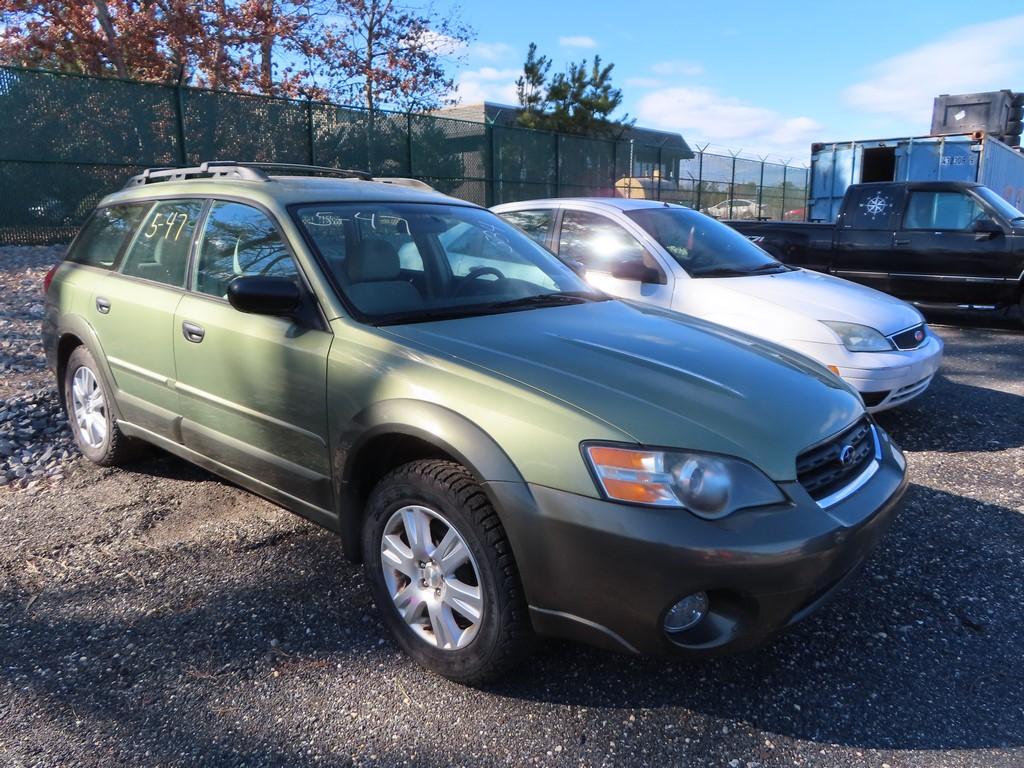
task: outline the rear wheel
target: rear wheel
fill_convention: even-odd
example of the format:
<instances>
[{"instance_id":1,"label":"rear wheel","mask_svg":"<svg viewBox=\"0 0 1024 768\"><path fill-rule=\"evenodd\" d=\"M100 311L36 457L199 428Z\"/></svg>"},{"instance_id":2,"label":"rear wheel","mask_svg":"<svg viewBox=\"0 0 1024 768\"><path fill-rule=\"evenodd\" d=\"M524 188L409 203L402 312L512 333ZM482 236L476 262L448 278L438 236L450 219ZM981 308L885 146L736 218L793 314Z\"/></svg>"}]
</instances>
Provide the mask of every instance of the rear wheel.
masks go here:
<instances>
[{"instance_id":1,"label":"rear wheel","mask_svg":"<svg viewBox=\"0 0 1024 768\"><path fill-rule=\"evenodd\" d=\"M103 466L111 466L124 463L138 454L138 444L122 434L113 416L111 405L111 396L104 384L94 359L89 351L82 345L72 352L65 368L64 379L65 403L73 436L80 450L90 461Z\"/></svg>"},{"instance_id":2,"label":"rear wheel","mask_svg":"<svg viewBox=\"0 0 1024 768\"><path fill-rule=\"evenodd\" d=\"M470 473L458 463L426 459L403 465L384 477L370 495L362 544L368 582L384 620L402 648L424 667L455 681L473 685L487 682L507 670L528 647L531 633L518 573L503 527L485 494Z\"/></svg>"}]
</instances>

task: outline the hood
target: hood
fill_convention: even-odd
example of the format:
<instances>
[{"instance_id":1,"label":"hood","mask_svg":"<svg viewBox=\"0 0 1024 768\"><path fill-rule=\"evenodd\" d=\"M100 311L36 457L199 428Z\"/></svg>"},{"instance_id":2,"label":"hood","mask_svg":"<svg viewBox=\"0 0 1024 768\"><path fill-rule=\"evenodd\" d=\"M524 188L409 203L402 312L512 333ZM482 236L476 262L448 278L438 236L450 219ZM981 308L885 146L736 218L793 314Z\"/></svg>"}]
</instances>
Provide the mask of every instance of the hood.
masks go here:
<instances>
[{"instance_id":1,"label":"hood","mask_svg":"<svg viewBox=\"0 0 1024 768\"><path fill-rule=\"evenodd\" d=\"M836 277L806 270L799 269L776 274L729 278L711 278L716 287L773 304L815 320L841 321L870 326L887 335L906 329L923 321L919 312L908 303L871 288Z\"/></svg>"},{"instance_id":2,"label":"hood","mask_svg":"<svg viewBox=\"0 0 1024 768\"><path fill-rule=\"evenodd\" d=\"M864 413L859 398L845 384L805 358L770 343L713 324L672 313L611 301L589 303L427 323L390 326L386 330L410 345L513 380L612 425L643 445L700 450L738 456L752 462L778 481L795 478L795 456L809 446L842 429Z\"/></svg>"}]
</instances>

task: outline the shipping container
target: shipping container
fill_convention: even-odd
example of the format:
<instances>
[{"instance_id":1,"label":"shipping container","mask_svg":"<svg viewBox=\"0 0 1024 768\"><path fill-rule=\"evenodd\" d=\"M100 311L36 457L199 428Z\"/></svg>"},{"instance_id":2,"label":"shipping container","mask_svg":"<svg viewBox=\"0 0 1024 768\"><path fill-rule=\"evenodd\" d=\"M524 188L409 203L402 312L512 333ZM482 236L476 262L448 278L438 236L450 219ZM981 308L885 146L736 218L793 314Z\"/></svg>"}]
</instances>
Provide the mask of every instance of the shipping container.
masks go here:
<instances>
[{"instance_id":1,"label":"shipping container","mask_svg":"<svg viewBox=\"0 0 1024 768\"><path fill-rule=\"evenodd\" d=\"M812 149L808 205L808 221L834 222L837 216L847 187L855 183L891 181L974 181L988 186L1018 208L1024 208L1024 154L991 137L968 134L955 136L898 138L892 139L815 144Z\"/></svg>"}]
</instances>

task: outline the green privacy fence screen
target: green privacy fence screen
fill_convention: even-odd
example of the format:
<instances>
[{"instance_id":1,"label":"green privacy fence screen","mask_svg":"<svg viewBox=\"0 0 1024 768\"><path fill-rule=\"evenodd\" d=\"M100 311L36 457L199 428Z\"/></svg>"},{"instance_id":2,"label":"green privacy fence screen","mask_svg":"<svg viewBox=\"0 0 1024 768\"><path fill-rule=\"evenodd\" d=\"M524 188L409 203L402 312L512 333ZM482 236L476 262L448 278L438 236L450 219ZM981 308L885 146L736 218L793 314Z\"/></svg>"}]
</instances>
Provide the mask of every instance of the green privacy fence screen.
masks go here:
<instances>
[{"instance_id":1,"label":"green privacy fence screen","mask_svg":"<svg viewBox=\"0 0 1024 768\"><path fill-rule=\"evenodd\" d=\"M418 177L443 192L484 205L549 196L626 196L678 202L715 213L741 213L729 200L755 200L760 216L771 218L803 218L807 183L807 169L702 152L691 158L680 157L678 150L657 145L557 134L427 115L367 110L325 103L0 66L0 244L54 243L68 241L100 198L146 167L192 164L211 159L297 163L369 170L373 175Z\"/></svg>"}]
</instances>

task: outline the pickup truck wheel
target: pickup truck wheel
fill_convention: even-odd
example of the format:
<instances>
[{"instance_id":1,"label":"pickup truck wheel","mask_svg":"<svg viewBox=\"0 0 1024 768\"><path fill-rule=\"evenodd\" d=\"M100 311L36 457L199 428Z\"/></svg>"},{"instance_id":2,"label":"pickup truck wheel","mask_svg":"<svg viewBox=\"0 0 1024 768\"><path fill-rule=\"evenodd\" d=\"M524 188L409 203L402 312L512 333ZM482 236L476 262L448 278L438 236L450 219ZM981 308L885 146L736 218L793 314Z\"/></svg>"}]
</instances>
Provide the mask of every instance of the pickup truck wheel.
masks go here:
<instances>
[{"instance_id":1,"label":"pickup truck wheel","mask_svg":"<svg viewBox=\"0 0 1024 768\"><path fill-rule=\"evenodd\" d=\"M381 479L369 497L362 543L367 579L384 621L402 648L422 666L457 682L476 686L494 679L515 663L529 646L531 632L518 572L505 532L492 505L468 470L457 463L439 460L421 460L402 465Z\"/></svg>"},{"instance_id":2,"label":"pickup truck wheel","mask_svg":"<svg viewBox=\"0 0 1024 768\"><path fill-rule=\"evenodd\" d=\"M124 435L117 426L110 406L111 398L90 352L83 345L73 351L65 367L64 382L65 403L73 436L80 450L90 461L103 466L119 465L137 456L139 444Z\"/></svg>"}]
</instances>

